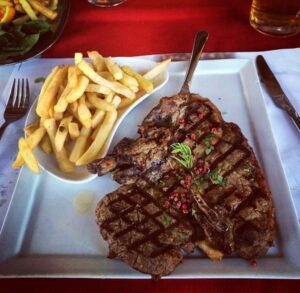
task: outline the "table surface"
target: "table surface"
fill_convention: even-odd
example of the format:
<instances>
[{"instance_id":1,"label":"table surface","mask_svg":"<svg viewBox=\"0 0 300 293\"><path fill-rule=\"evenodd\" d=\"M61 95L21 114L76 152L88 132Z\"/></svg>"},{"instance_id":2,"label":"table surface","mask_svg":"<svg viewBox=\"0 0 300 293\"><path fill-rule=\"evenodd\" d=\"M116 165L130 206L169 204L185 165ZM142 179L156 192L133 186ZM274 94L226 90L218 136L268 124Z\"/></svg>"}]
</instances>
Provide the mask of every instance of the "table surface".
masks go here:
<instances>
[{"instance_id":1,"label":"table surface","mask_svg":"<svg viewBox=\"0 0 300 293\"><path fill-rule=\"evenodd\" d=\"M92 6L85 0L72 1L70 16L68 23L60 39L42 56L47 57L70 57L76 52L85 52L89 50L96 50L107 56L128 56L139 55L190 52L195 32L199 30L207 30L210 35L205 51L211 52L256 51L300 47L300 34L293 37L281 39L264 36L250 27L248 20L251 1L231 0L195 0L183 1L175 0L171 1L155 0L129 0L121 6L107 9L103 9ZM30 292L40 292L40 288L47 292L61 289L66 292L77 292L94 290L99 288L101 292L174 292L299 292L300 282L292 280L162 280L158 281L146 280L101 280L21 279L0 280L0 288L6 288L6 292L16 292L17 288L30 288Z\"/></svg>"},{"instance_id":2,"label":"table surface","mask_svg":"<svg viewBox=\"0 0 300 293\"><path fill-rule=\"evenodd\" d=\"M168 1L160 0L130 0L119 6L105 9L96 7L90 4L85 0L72 1L69 20L59 41L44 54L45 57L69 57L79 51L85 53L89 50L96 50L107 56L131 56L183 52L190 52L195 32L201 30L209 31L209 39L204 51L209 52L255 51L300 47L300 34L287 38L274 38L260 34L249 25L249 15L251 0L191 0L187 1L177 0Z\"/></svg>"}]
</instances>

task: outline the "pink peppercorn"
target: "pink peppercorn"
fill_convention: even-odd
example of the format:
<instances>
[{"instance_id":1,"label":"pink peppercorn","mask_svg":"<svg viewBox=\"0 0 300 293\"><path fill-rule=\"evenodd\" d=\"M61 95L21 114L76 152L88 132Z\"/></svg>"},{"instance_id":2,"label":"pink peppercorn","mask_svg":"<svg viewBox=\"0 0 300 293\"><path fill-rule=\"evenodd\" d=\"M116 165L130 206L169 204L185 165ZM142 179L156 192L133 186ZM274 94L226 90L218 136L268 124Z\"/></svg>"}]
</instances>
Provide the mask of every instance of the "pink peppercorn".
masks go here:
<instances>
[{"instance_id":1,"label":"pink peppercorn","mask_svg":"<svg viewBox=\"0 0 300 293\"><path fill-rule=\"evenodd\" d=\"M214 145L219 141L215 138L214 137L211 141L211 144Z\"/></svg>"},{"instance_id":2,"label":"pink peppercorn","mask_svg":"<svg viewBox=\"0 0 300 293\"><path fill-rule=\"evenodd\" d=\"M202 112L201 111L198 115L199 119L202 120L203 119L205 114Z\"/></svg>"},{"instance_id":3,"label":"pink peppercorn","mask_svg":"<svg viewBox=\"0 0 300 293\"><path fill-rule=\"evenodd\" d=\"M217 128L213 127L212 129L211 127L211 132L214 133L217 131Z\"/></svg>"},{"instance_id":4,"label":"pink peppercorn","mask_svg":"<svg viewBox=\"0 0 300 293\"><path fill-rule=\"evenodd\" d=\"M204 172L206 173L210 172L210 168L207 166L204 167Z\"/></svg>"},{"instance_id":5,"label":"pink peppercorn","mask_svg":"<svg viewBox=\"0 0 300 293\"><path fill-rule=\"evenodd\" d=\"M176 205L179 209L181 206L181 202L179 200L176 204Z\"/></svg>"},{"instance_id":6,"label":"pink peppercorn","mask_svg":"<svg viewBox=\"0 0 300 293\"><path fill-rule=\"evenodd\" d=\"M191 133L190 136L191 140L195 141L196 139L196 134L195 133Z\"/></svg>"},{"instance_id":7,"label":"pink peppercorn","mask_svg":"<svg viewBox=\"0 0 300 293\"><path fill-rule=\"evenodd\" d=\"M198 165L203 165L204 164L204 160L202 159L198 159L197 162Z\"/></svg>"},{"instance_id":8,"label":"pink peppercorn","mask_svg":"<svg viewBox=\"0 0 300 293\"><path fill-rule=\"evenodd\" d=\"M184 124L185 123L185 119L184 118L180 118L179 120L179 124Z\"/></svg>"},{"instance_id":9,"label":"pink peppercorn","mask_svg":"<svg viewBox=\"0 0 300 293\"><path fill-rule=\"evenodd\" d=\"M170 202L167 200L165 200L164 205L164 207L169 207L170 206Z\"/></svg>"},{"instance_id":10,"label":"pink peppercorn","mask_svg":"<svg viewBox=\"0 0 300 293\"><path fill-rule=\"evenodd\" d=\"M256 260L252 260L251 262L251 266L255 268L256 266L257 268L257 264Z\"/></svg>"}]
</instances>

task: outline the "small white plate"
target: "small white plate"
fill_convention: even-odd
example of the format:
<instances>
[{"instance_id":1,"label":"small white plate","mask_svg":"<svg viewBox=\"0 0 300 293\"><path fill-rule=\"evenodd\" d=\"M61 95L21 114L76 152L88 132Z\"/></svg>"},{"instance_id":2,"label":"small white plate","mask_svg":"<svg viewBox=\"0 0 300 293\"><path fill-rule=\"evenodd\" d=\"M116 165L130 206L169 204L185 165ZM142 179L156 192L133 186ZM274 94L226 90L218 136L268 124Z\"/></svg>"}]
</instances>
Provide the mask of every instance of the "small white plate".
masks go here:
<instances>
[{"instance_id":1,"label":"small white plate","mask_svg":"<svg viewBox=\"0 0 300 293\"><path fill-rule=\"evenodd\" d=\"M58 179L66 182L73 183L82 183L87 182L97 177L97 174L92 174L88 172L86 166L75 167L74 171L70 173L66 173L59 170L54 156L45 154L38 146L34 151L39 163L40 167L47 172ZM154 88L152 93L143 95L139 98L133 103L126 108L122 109L118 112L118 118L115 125L105 143L99 155L99 158L104 157L108 152L113 138L120 124L130 111L144 100L157 91L166 84L169 78L168 70L166 70L159 75L153 80ZM120 57L114 59L115 62L122 66L127 65L131 67L138 72L143 74L148 71L155 66L156 62L151 61L138 58ZM39 118L38 117L35 111L36 107L37 99L31 107L29 111L28 115L26 119L25 125L27 125Z\"/></svg>"}]
</instances>

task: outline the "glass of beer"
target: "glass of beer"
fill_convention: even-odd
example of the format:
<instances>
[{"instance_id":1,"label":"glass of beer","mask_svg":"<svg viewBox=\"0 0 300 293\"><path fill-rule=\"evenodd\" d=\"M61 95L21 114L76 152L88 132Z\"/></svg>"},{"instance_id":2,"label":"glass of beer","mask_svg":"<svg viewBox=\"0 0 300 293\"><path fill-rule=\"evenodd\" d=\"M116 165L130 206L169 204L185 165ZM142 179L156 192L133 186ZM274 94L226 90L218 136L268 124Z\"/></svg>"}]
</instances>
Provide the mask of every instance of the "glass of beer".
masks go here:
<instances>
[{"instance_id":1,"label":"glass of beer","mask_svg":"<svg viewBox=\"0 0 300 293\"><path fill-rule=\"evenodd\" d=\"M285 37L294 35L300 32L300 0L253 0L252 3L250 15L250 22L251 26L260 32L268 35L281 37Z\"/></svg>"},{"instance_id":2,"label":"glass of beer","mask_svg":"<svg viewBox=\"0 0 300 293\"><path fill-rule=\"evenodd\" d=\"M109 7L116 6L126 1L127 0L88 0L88 2L97 6L102 7Z\"/></svg>"}]
</instances>

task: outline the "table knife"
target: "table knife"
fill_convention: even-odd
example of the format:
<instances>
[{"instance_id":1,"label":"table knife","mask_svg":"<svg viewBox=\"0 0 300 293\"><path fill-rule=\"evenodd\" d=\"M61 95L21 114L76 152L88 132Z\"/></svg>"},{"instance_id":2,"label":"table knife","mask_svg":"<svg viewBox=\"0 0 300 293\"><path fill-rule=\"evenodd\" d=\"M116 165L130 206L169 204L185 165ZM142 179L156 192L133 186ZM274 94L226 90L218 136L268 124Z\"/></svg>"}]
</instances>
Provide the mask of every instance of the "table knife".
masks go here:
<instances>
[{"instance_id":1,"label":"table knife","mask_svg":"<svg viewBox=\"0 0 300 293\"><path fill-rule=\"evenodd\" d=\"M264 83L267 90L275 104L280 108L286 111L294 123L299 132L300 130L300 117L299 115L283 91L279 83L269 67L266 61L262 55L258 55L256 58L256 63L259 74L263 83Z\"/></svg>"}]
</instances>

